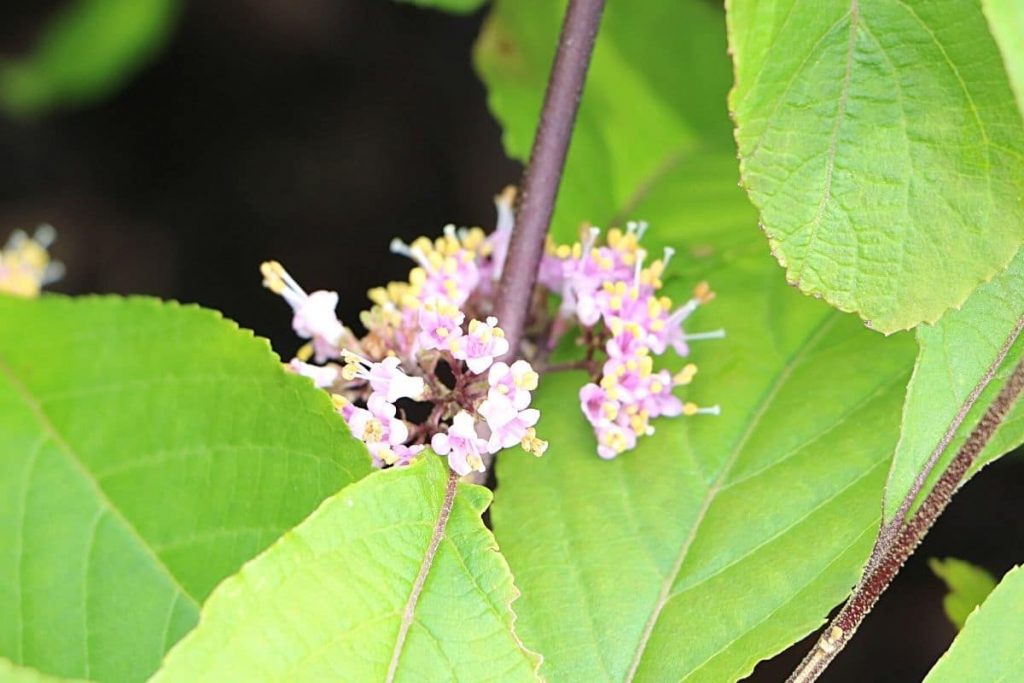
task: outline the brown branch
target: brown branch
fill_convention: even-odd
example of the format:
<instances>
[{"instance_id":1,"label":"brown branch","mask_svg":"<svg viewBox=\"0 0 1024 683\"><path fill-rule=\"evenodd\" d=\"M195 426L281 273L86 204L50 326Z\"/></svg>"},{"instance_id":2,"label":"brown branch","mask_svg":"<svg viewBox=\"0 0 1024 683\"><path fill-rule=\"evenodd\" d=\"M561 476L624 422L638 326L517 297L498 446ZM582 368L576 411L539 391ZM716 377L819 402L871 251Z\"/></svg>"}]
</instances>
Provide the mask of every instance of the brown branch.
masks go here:
<instances>
[{"instance_id":1,"label":"brown branch","mask_svg":"<svg viewBox=\"0 0 1024 683\"><path fill-rule=\"evenodd\" d=\"M913 516L902 526L883 556L873 562L869 560L865 574L846 603L802 662L788 679L789 683L807 683L815 681L847 643L909 557L919 545L938 517L945 509L973 463L1002 423L1024 389L1024 359L1017 365L1006 383Z\"/></svg>"}]
</instances>

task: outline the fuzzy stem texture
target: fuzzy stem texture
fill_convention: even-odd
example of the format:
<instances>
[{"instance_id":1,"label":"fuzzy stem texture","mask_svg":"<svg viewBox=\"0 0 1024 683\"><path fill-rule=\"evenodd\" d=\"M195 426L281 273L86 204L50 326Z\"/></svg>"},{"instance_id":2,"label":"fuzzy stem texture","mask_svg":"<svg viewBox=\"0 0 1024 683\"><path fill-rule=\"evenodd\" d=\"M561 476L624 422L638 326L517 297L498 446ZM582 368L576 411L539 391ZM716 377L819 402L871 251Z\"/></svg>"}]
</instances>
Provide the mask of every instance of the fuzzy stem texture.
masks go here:
<instances>
[{"instance_id":1,"label":"fuzzy stem texture","mask_svg":"<svg viewBox=\"0 0 1024 683\"><path fill-rule=\"evenodd\" d=\"M904 523L892 541L882 551L882 555L869 558L863 577L844 606L831 622L815 645L789 678L788 683L808 683L815 681L847 643L909 557L919 545L936 520L948 505L973 463L1002 423L1024 389L1024 359L1015 368L1009 379L912 517Z\"/></svg>"},{"instance_id":2,"label":"fuzzy stem texture","mask_svg":"<svg viewBox=\"0 0 1024 683\"><path fill-rule=\"evenodd\" d=\"M530 303L561 179L584 84L606 0L569 0L531 154L521 185L515 223L501 277L494 311L509 343L509 350L504 359L511 360L518 357ZM470 480L480 484L486 480L486 473L472 473ZM489 471L493 461L493 455L484 455L484 464Z\"/></svg>"}]
</instances>

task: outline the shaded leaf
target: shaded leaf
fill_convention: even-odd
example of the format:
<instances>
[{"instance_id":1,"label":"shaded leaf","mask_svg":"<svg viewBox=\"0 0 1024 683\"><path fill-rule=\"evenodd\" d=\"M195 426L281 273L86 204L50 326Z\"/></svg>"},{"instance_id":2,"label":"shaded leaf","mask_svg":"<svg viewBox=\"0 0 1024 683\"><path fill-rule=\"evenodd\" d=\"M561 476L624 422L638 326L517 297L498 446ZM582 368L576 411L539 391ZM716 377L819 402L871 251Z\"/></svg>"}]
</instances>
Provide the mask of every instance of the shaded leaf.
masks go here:
<instances>
[{"instance_id":1,"label":"shaded leaf","mask_svg":"<svg viewBox=\"0 0 1024 683\"><path fill-rule=\"evenodd\" d=\"M731 76L722 26L723 12L711 3L690 0L679 2L608 3L597 41L555 211L554 224L564 237L573 235L582 221L607 222L640 198L635 194L700 148L713 144L716 148L732 150L725 101ZM523 161L529 154L556 45L565 3L551 0L497 0L477 41L475 63L488 88L489 107L502 124L506 153ZM681 64L700 64L701 68L679 69Z\"/></svg>"},{"instance_id":2,"label":"shaded leaf","mask_svg":"<svg viewBox=\"0 0 1024 683\"><path fill-rule=\"evenodd\" d=\"M1024 571L1017 567L1007 573L978 610L968 618L965 626L949 649L937 663L925 679L925 683L989 683L993 681L1024 681L1024 651L1021 647L1021 635L1024 631Z\"/></svg>"},{"instance_id":3,"label":"shaded leaf","mask_svg":"<svg viewBox=\"0 0 1024 683\"><path fill-rule=\"evenodd\" d=\"M729 1L730 37L737 78L729 103L735 114L742 177L774 252L790 279L806 293L820 295L840 310L856 312L877 329L886 333L937 320L948 308L961 305L973 289L1005 268L1024 239L1024 130L997 49L977 2L928 3L911 0L832 0L810 3L793 0Z\"/></svg>"},{"instance_id":4,"label":"shaded leaf","mask_svg":"<svg viewBox=\"0 0 1024 683\"><path fill-rule=\"evenodd\" d=\"M917 331L919 351L914 373L908 385L901 431L884 497L885 522L894 518L934 449L941 444L948 430L954 429L949 445L939 459L923 490L926 495L1005 383L1016 364L1024 355L1024 340L1017 339L1024 322L1024 253L1022 249L1004 273L975 290L960 310L948 312L937 324L920 326ZM971 473L1024 442L1024 408L1018 405L977 459ZM969 411L961 411L991 367L998 362L992 379Z\"/></svg>"},{"instance_id":5,"label":"shaded leaf","mask_svg":"<svg viewBox=\"0 0 1024 683\"><path fill-rule=\"evenodd\" d=\"M160 49L170 33L180 8L179 0L73 0L45 28L33 52L28 56L0 65L0 100L5 108L20 114L36 114L60 106L88 104L104 97L121 87Z\"/></svg>"},{"instance_id":6,"label":"shaded leaf","mask_svg":"<svg viewBox=\"0 0 1024 683\"><path fill-rule=\"evenodd\" d=\"M75 300L54 296L32 301L0 296L0 615L0 655L52 674L121 681L141 680L155 670L166 650L197 622L199 605L215 585L311 512L322 499L369 472L369 457L361 443L351 438L326 396L301 377L285 373L267 344L210 311L152 300L91 297Z\"/></svg>"},{"instance_id":7,"label":"shaded leaf","mask_svg":"<svg viewBox=\"0 0 1024 683\"><path fill-rule=\"evenodd\" d=\"M928 562L930 568L946 585L950 592L943 598L943 604L946 615L958 630L962 629L968 617L986 598L996 586L996 581L988 571L965 561L954 558L937 559L932 557Z\"/></svg>"},{"instance_id":8,"label":"shaded leaf","mask_svg":"<svg viewBox=\"0 0 1024 683\"><path fill-rule=\"evenodd\" d=\"M469 13L477 10L485 4L488 0L394 0L400 3L408 3L424 7L460 14Z\"/></svg>"},{"instance_id":9,"label":"shaded leaf","mask_svg":"<svg viewBox=\"0 0 1024 683\"><path fill-rule=\"evenodd\" d=\"M310 517L215 590L203 610L200 625L171 652L154 682L188 681L459 680L486 681L534 680L539 657L527 651L515 636L510 603L518 596L507 566L479 517L490 501L490 492L480 487L458 483L457 495L446 497L447 466L430 453L413 466L376 473L328 500ZM417 600L415 584L424 567L428 573ZM446 526L437 522L446 508L452 512ZM443 534L432 558L430 549L438 534Z\"/></svg>"}]
</instances>

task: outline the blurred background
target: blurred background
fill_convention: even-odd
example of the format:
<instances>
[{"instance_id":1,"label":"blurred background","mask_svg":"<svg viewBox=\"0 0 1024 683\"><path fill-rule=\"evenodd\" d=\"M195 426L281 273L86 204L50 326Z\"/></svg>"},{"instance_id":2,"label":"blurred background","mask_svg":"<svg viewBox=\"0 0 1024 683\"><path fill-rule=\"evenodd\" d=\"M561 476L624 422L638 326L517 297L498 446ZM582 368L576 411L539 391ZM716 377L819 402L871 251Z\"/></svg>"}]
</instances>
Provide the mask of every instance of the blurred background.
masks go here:
<instances>
[{"instance_id":1,"label":"blurred background","mask_svg":"<svg viewBox=\"0 0 1024 683\"><path fill-rule=\"evenodd\" d=\"M48 222L59 229L54 254L68 266L65 278L51 289L68 293L146 294L208 306L269 338L284 356L297 348L286 304L260 287L259 262L280 259L304 286L339 290L342 318L354 320L371 286L406 275L410 264L388 252L389 239L438 233L443 224L493 226L493 195L519 178L520 166L503 155L499 128L487 110L485 93L471 66L470 53L484 13L458 17L382 0L36 0L0 3L0 151L0 243L9 231ZM926 566L928 557L957 556L982 566L998 577L1018 561L1024 542L1024 459L1018 454L998 461L966 486L824 681L919 681L956 635L941 609L945 588ZM814 640L810 638L774 660L760 665L751 681L782 681Z\"/></svg>"}]
</instances>

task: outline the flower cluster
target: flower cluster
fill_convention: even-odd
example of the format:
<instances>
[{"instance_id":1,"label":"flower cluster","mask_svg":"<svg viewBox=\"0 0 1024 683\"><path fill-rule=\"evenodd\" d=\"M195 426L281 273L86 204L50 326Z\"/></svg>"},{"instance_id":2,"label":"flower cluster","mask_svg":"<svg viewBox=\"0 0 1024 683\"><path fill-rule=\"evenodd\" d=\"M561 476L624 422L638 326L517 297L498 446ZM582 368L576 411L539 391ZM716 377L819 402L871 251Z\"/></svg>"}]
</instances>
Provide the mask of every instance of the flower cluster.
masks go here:
<instances>
[{"instance_id":1,"label":"flower cluster","mask_svg":"<svg viewBox=\"0 0 1024 683\"><path fill-rule=\"evenodd\" d=\"M293 329L307 341L288 366L330 392L353 433L366 443L378 466L406 465L429 445L460 474L484 471L488 455L517 444L539 456L548 446L534 432L540 413L529 405L539 379L531 362L543 368L558 339L578 326L587 357L574 365L589 370L592 379L578 392L583 413L595 431L598 455L610 459L636 446L638 438L655 432L651 421L659 417L719 413L719 406L705 407L679 399L677 388L690 384L698 368L690 362L672 371L656 366L655 359L671 349L679 356L688 356L690 342L725 336L722 330L693 334L683 330L688 317L715 296L706 283L699 283L690 299L678 307L660 290L674 250L665 248L660 259L650 260L641 244L647 225L639 222L608 230L602 241L600 229L588 228L579 243L558 246L549 242L538 272L538 291L532 296L525 344L513 351L492 312L513 226L511 190L497 198L498 220L494 233L447 226L439 239L418 238L409 244L393 239L390 250L415 262L407 279L368 291L372 306L359 317L366 334L360 337L337 318L338 294L329 290L306 293L276 261L263 264L264 286L283 297L293 309ZM556 311L549 310L546 291L561 298ZM507 354L528 356L509 364L500 359Z\"/></svg>"},{"instance_id":2,"label":"flower cluster","mask_svg":"<svg viewBox=\"0 0 1024 683\"><path fill-rule=\"evenodd\" d=\"M691 402L684 403L674 394L674 388L689 384L698 368L689 363L676 372L655 369L654 358L671 347L681 357L689 354L689 341L722 337L724 330L695 334L685 333L683 323L700 306L715 296L705 282L697 286L691 299L676 309L669 298L661 294L662 277L674 253L666 247L661 258L645 266L647 252L639 245L647 227L645 223L629 223L625 231L615 228L607 232L605 244L598 246L599 229L589 229L585 240L571 245L549 246L541 267L542 284L561 295L560 313L552 328L558 333L575 320L583 329L582 343L587 346L590 360L602 353L605 359L599 366L595 359L590 363L595 379L581 388L579 396L584 414L594 428L598 443L598 455L609 459L636 446L638 437L655 432L649 421L658 417L720 412L718 406L702 408Z\"/></svg>"},{"instance_id":3,"label":"flower cluster","mask_svg":"<svg viewBox=\"0 0 1024 683\"><path fill-rule=\"evenodd\" d=\"M60 262L52 261L47 250L56 237L56 232L50 225L42 225L31 237L21 230L14 231L0 253L0 292L26 297L38 296L42 287L59 279L63 273L63 266Z\"/></svg>"},{"instance_id":4,"label":"flower cluster","mask_svg":"<svg viewBox=\"0 0 1024 683\"><path fill-rule=\"evenodd\" d=\"M366 444L378 467L406 465L430 445L459 474L485 471L485 456L518 444L527 451L540 456L548 445L535 434L539 412L529 406L539 378L529 362L519 360L510 364L497 360L510 351L508 341L491 312L494 284L500 276L511 227L511 194L498 199L499 220L497 230L488 237L479 228L468 230L447 226L439 239L418 238L409 245L394 239L390 249L415 261L406 282L394 282L368 292L373 306L359 317L367 332L360 338L337 318L338 294L332 291L306 292L277 261L262 264L263 285L283 297L293 310L292 329L307 342L287 366L332 393L335 405L354 434Z\"/></svg>"}]
</instances>

